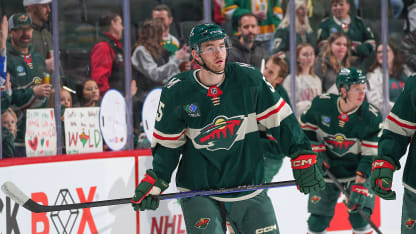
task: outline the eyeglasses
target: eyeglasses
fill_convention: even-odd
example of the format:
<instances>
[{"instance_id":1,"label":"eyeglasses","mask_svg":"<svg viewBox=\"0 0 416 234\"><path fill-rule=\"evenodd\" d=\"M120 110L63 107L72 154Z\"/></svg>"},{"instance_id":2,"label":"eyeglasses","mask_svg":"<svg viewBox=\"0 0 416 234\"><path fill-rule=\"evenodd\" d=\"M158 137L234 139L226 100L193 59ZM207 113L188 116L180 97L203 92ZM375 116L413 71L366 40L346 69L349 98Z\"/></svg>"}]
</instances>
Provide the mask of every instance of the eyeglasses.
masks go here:
<instances>
[{"instance_id":1,"label":"eyeglasses","mask_svg":"<svg viewBox=\"0 0 416 234\"><path fill-rule=\"evenodd\" d=\"M225 45L222 45L218 47L211 46L202 50L201 53L202 54L213 54L226 52L227 48Z\"/></svg>"}]
</instances>

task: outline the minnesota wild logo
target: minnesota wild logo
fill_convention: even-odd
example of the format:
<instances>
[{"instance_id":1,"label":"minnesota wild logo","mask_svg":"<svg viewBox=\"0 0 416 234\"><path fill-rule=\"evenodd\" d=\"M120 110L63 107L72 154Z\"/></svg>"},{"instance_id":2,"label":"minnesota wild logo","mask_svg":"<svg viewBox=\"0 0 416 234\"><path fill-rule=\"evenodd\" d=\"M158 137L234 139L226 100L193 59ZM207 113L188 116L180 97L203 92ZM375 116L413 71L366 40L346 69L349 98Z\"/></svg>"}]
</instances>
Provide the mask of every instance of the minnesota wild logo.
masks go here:
<instances>
[{"instance_id":1,"label":"minnesota wild logo","mask_svg":"<svg viewBox=\"0 0 416 234\"><path fill-rule=\"evenodd\" d=\"M334 136L329 136L325 138L325 142L332 147L331 147L333 152L339 155L343 155L349 151L352 146L356 143L356 139L349 139L345 137L345 136L341 134L338 134Z\"/></svg>"},{"instance_id":2,"label":"minnesota wild logo","mask_svg":"<svg viewBox=\"0 0 416 234\"><path fill-rule=\"evenodd\" d=\"M212 151L220 149L228 149L232 146L235 141L238 134L237 133L242 124L243 118L239 116L230 118L223 116L217 116L211 124L201 129L200 133L195 139L196 143L200 145L205 146L207 149Z\"/></svg>"},{"instance_id":3,"label":"minnesota wild logo","mask_svg":"<svg viewBox=\"0 0 416 234\"><path fill-rule=\"evenodd\" d=\"M408 218L408 219L405 223L406 228L411 229L413 229L414 226L416 221L410 218Z\"/></svg>"},{"instance_id":4,"label":"minnesota wild logo","mask_svg":"<svg viewBox=\"0 0 416 234\"><path fill-rule=\"evenodd\" d=\"M202 218L200 219L196 222L195 227L199 229L206 229L210 221L210 218Z\"/></svg>"},{"instance_id":5,"label":"minnesota wild logo","mask_svg":"<svg viewBox=\"0 0 416 234\"><path fill-rule=\"evenodd\" d=\"M311 202L315 204L319 202L321 199L321 197L315 195L315 197L314 195L311 199Z\"/></svg>"}]
</instances>

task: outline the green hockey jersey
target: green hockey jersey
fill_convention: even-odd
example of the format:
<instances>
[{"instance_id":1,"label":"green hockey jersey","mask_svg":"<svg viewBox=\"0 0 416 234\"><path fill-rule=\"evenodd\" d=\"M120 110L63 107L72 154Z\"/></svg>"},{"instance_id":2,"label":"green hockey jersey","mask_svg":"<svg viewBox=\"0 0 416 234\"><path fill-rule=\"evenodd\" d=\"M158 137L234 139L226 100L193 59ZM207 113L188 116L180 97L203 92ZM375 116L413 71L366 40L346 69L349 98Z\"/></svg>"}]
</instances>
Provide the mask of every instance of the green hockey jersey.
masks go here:
<instances>
[{"instance_id":1,"label":"green hockey jersey","mask_svg":"<svg viewBox=\"0 0 416 234\"><path fill-rule=\"evenodd\" d=\"M223 16L224 14L229 21L230 19L232 23L233 33L237 35L238 27L238 22L241 16L246 13L254 12L259 11L263 11L267 14L267 18L259 22L259 33L255 39L259 41L272 40L273 36L276 29L280 23L283 16L283 11L280 5L280 0L225 0L225 5L222 10Z\"/></svg>"},{"instance_id":2,"label":"green hockey jersey","mask_svg":"<svg viewBox=\"0 0 416 234\"><path fill-rule=\"evenodd\" d=\"M332 16L322 20L319 26L317 38L318 38L318 47L321 48L327 43L328 38L332 33L340 31L344 32L351 41L352 45L352 50L353 54L357 56L364 57L369 56L375 49L376 44L374 36L371 29L364 21L364 20L357 16L351 16L351 20L349 24L342 23L334 17Z\"/></svg>"},{"instance_id":3,"label":"green hockey jersey","mask_svg":"<svg viewBox=\"0 0 416 234\"><path fill-rule=\"evenodd\" d=\"M286 155L293 155L298 152L305 151L311 152L310 142L305 136L289 106L263 77L259 71L250 65L238 63L227 63L225 70L225 80L217 86L208 87L199 82L197 76L198 70L181 73L171 78L162 91L156 119L152 143L153 161L153 169L157 176L169 182L173 171L179 164L175 182L180 190L200 190L250 185L263 183L264 160L258 124L264 126L278 141L281 151ZM218 199L244 199L257 195L260 191L223 195L213 198Z\"/></svg>"},{"instance_id":4,"label":"green hockey jersey","mask_svg":"<svg viewBox=\"0 0 416 234\"><path fill-rule=\"evenodd\" d=\"M416 126L416 76L411 76L407 80L402 93L399 97L385 121L383 132L379 142L379 150L378 155L381 157L389 157L394 161L395 167L397 170L401 168L399 160L406 152L409 142L410 146L403 174L403 183L406 188L416 194L416 136L415 138Z\"/></svg>"},{"instance_id":5,"label":"green hockey jersey","mask_svg":"<svg viewBox=\"0 0 416 234\"><path fill-rule=\"evenodd\" d=\"M330 170L342 183L342 180L349 181L355 179L356 172L360 172L365 175L369 176L371 172L371 165L373 158L377 155L378 135L382 121L382 114L373 106L365 102L359 107L348 113L342 113L339 107L340 96L333 94L323 94L314 99L310 108L301 115L300 121L302 128L310 140L323 143L323 149L326 149L326 153L330 160Z\"/></svg>"},{"instance_id":6,"label":"green hockey jersey","mask_svg":"<svg viewBox=\"0 0 416 234\"><path fill-rule=\"evenodd\" d=\"M41 108L45 108L48 102L48 98L35 96L33 90L33 86L41 84L43 75L46 70L45 59L30 46L28 54L23 54L14 48L8 40L7 45L7 71L10 75L10 80L12 87L12 108L16 113L18 120L17 127L18 129L15 141L23 144L26 130L26 109Z\"/></svg>"}]
</instances>

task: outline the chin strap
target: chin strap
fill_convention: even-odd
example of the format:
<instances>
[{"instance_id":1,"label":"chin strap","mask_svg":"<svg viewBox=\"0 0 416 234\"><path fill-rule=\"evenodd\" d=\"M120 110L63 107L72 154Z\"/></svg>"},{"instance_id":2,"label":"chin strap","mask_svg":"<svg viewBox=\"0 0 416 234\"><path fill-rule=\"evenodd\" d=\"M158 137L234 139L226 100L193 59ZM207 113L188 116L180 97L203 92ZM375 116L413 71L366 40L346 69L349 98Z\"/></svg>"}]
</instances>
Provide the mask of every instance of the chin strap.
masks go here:
<instances>
[{"instance_id":1,"label":"chin strap","mask_svg":"<svg viewBox=\"0 0 416 234\"><path fill-rule=\"evenodd\" d=\"M221 72L216 72L211 69L207 66L200 53L198 53L198 54L200 58L203 63L202 65L198 60L194 59L197 64L201 66L205 69L212 73L220 75L225 73L225 69ZM228 48L226 52L226 57L225 64L227 64L228 60Z\"/></svg>"},{"instance_id":2,"label":"chin strap","mask_svg":"<svg viewBox=\"0 0 416 234\"><path fill-rule=\"evenodd\" d=\"M198 60L195 59L195 62L202 67L212 73L220 75L220 74L224 74L225 71L220 72L216 72L209 68L204 61L201 55L200 57L203 63L202 65Z\"/></svg>"}]
</instances>

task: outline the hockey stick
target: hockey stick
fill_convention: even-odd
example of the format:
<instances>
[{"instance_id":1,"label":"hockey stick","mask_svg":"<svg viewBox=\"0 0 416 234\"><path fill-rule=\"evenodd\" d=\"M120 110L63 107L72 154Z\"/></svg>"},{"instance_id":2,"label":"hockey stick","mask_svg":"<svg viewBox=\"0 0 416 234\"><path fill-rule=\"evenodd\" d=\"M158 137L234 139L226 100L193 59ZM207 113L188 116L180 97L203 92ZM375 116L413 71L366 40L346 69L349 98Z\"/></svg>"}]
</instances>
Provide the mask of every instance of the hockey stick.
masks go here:
<instances>
[{"instance_id":1,"label":"hockey stick","mask_svg":"<svg viewBox=\"0 0 416 234\"><path fill-rule=\"evenodd\" d=\"M125 204L131 203L131 197L127 198L116 199L97 201L93 202L79 203L60 205L50 205L52 206L42 205L37 203L31 199L25 194L12 182L8 181L2 185L2 191L13 200L20 205L32 212L39 213L57 211L77 209L86 208L106 206ZM231 193L251 191L262 189L266 189L296 185L295 180L285 181L275 182L257 185L237 186L239 187L217 189L209 190L184 192L164 194L157 196L158 200L163 200L185 198L199 196L209 196L213 195Z\"/></svg>"},{"instance_id":2,"label":"hockey stick","mask_svg":"<svg viewBox=\"0 0 416 234\"><path fill-rule=\"evenodd\" d=\"M325 167L325 172L334 183L341 192L349 199L350 195L341 184L334 175L330 172L328 168ZM357 212L361 215L374 230L376 233L381 234L383 234L367 215L359 205L356 208Z\"/></svg>"}]
</instances>

